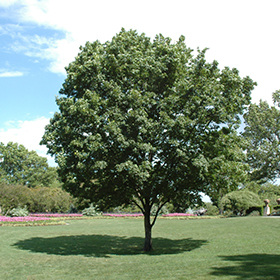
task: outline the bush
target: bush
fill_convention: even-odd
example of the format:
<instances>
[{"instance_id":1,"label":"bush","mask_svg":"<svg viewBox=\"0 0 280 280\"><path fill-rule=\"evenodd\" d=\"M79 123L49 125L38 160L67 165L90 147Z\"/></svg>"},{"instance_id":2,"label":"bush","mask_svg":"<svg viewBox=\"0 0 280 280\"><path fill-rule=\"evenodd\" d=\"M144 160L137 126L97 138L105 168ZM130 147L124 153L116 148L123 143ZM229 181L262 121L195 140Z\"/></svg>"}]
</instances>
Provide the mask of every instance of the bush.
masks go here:
<instances>
[{"instance_id":1,"label":"bush","mask_svg":"<svg viewBox=\"0 0 280 280\"><path fill-rule=\"evenodd\" d=\"M215 216L219 214L219 210L217 206L216 206L211 203L205 203L205 207L207 210L206 215L211 216Z\"/></svg>"},{"instance_id":2,"label":"bush","mask_svg":"<svg viewBox=\"0 0 280 280\"><path fill-rule=\"evenodd\" d=\"M253 211L247 216L260 216L260 212L258 211Z\"/></svg>"},{"instance_id":3,"label":"bush","mask_svg":"<svg viewBox=\"0 0 280 280\"><path fill-rule=\"evenodd\" d=\"M261 204L261 200L257 194L250 191L242 190L238 190L240 191L235 191L231 192L224 196L221 200L221 205L223 210L229 212L227 211L231 211L234 215L245 215L247 210L250 208Z\"/></svg>"},{"instance_id":4,"label":"bush","mask_svg":"<svg viewBox=\"0 0 280 280\"><path fill-rule=\"evenodd\" d=\"M17 185L12 185L0 184L0 202L2 214L8 213L11 209L20 207L22 205L26 205L29 212L56 212L54 213L63 212L67 212L73 202L73 198L71 197L69 193L58 187L56 188L43 187L29 188L25 186Z\"/></svg>"},{"instance_id":5,"label":"bush","mask_svg":"<svg viewBox=\"0 0 280 280\"><path fill-rule=\"evenodd\" d=\"M72 204L71 204L69 209L67 213L72 214L74 213L78 213L78 211L76 207Z\"/></svg>"},{"instance_id":6,"label":"bush","mask_svg":"<svg viewBox=\"0 0 280 280\"><path fill-rule=\"evenodd\" d=\"M88 216L94 216L101 215L102 213L101 211L97 210L97 208L92 205L94 204L91 204L89 208L85 208L82 212L83 215Z\"/></svg>"},{"instance_id":7,"label":"bush","mask_svg":"<svg viewBox=\"0 0 280 280\"><path fill-rule=\"evenodd\" d=\"M264 206L260 205L261 206L256 206L250 207L250 208L246 210L246 215L250 215L252 212L256 212L256 210L259 214L259 215L263 216L264 208Z\"/></svg>"},{"instance_id":8,"label":"bush","mask_svg":"<svg viewBox=\"0 0 280 280\"><path fill-rule=\"evenodd\" d=\"M68 211L73 200L69 193L60 188L55 188L40 187L36 188L30 189L31 201L29 208L29 211L34 213L37 212L48 212L57 213L66 212Z\"/></svg>"},{"instance_id":9,"label":"bush","mask_svg":"<svg viewBox=\"0 0 280 280\"><path fill-rule=\"evenodd\" d=\"M6 214L14 208L16 208L20 206L21 205L29 205L31 200L30 197L29 188L25 186L16 185L12 185L0 184L0 197L1 213L5 215Z\"/></svg>"},{"instance_id":10,"label":"bush","mask_svg":"<svg viewBox=\"0 0 280 280\"><path fill-rule=\"evenodd\" d=\"M280 205L275 205L277 206L271 207L272 212L271 210L271 214L275 215L279 215L280 213Z\"/></svg>"},{"instance_id":11,"label":"bush","mask_svg":"<svg viewBox=\"0 0 280 280\"><path fill-rule=\"evenodd\" d=\"M26 206L24 206L24 208L19 207L15 208L13 208L13 209L9 211L9 215L13 217L23 217L28 216L29 213Z\"/></svg>"}]
</instances>

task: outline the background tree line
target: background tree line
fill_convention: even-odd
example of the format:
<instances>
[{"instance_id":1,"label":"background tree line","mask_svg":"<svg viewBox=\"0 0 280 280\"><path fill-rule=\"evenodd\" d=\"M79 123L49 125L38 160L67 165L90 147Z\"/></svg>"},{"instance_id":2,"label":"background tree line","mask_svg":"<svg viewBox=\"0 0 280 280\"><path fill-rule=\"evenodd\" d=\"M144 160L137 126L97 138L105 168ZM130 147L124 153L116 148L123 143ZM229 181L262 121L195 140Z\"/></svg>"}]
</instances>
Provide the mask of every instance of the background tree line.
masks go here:
<instances>
[{"instance_id":1,"label":"background tree line","mask_svg":"<svg viewBox=\"0 0 280 280\"><path fill-rule=\"evenodd\" d=\"M57 172L57 168L49 166L46 158L40 156L34 151L29 151L22 145L10 142L5 145L0 142L0 209L2 214L6 214L14 208L27 206L28 212L66 212L70 209L70 205L74 203L73 197L62 188L62 184Z\"/></svg>"}]
</instances>

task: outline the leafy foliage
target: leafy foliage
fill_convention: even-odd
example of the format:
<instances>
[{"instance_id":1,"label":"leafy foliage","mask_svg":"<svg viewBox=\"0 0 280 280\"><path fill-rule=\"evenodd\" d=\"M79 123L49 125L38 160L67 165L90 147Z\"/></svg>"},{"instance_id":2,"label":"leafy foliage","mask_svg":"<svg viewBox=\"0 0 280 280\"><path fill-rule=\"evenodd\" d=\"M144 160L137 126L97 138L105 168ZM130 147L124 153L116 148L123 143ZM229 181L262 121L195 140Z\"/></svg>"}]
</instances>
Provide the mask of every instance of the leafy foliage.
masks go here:
<instances>
[{"instance_id":1,"label":"leafy foliage","mask_svg":"<svg viewBox=\"0 0 280 280\"><path fill-rule=\"evenodd\" d=\"M245 138L248 142L247 147L247 161L251 168L250 174L250 180L264 183L277 178L280 174L280 121L280 117L279 102L277 98L277 92L274 93L275 106L271 106L265 101L260 101L259 104L250 104L248 111L244 116L245 122L245 130L243 134Z\"/></svg>"},{"instance_id":2,"label":"leafy foliage","mask_svg":"<svg viewBox=\"0 0 280 280\"><path fill-rule=\"evenodd\" d=\"M206 214L210 216L215 216L219 214L219 210L217 206L216 206L211 203L205 203L205 208L207 209L207 213Z\"/></svg>"},{"instance_id":3,"label":"leafy foliage","mask_svg":"<svg viewBox=\"0 0 280 280\"><path fill-rule=\"evenodd\" d=\"M266 199L267 199L271 202L268 204L272 206L277 205L277 199L280 198L280 186L275 184L270 183L260 184L254 181L247 183L244 187L245 190L248 190L253 192L257 194L260 198L262 202Z\"/></svg>"},{"instance_id":4,"label":"leafy foliage","mask_svg":"<svg viewBox=\"0 0 280 280\"><path fill-rule=\"evenodd\" d=\"M72 202L70 205L69 211L68 209L67 213L71 214L72 213L78 213L78 210Z\"/></svg>"},{"instance_id":5,"label":"leafy foliage","mask_svg":"<svg viewBox=\"0 0 280 280\"><path fill-rule=\"evenodd\" d=\"M259 216L259 215L263 216L264 212L264 205L259 205L261 206L255 206L251 207L246 210L246 215L251 215L251 212L252 214L254 211L254 214L253 214L252 215L257 216L255 215Z\"/></svg>"},{"instance_id":6,"label":"leafy foliage","mask_svg":"<svg viewBox=\"0 0 280 280\"><path fill-rule=\"evenodd\" d=\"M260 216L260 212L258 211L254 211L250 212L249 216Z\"/></svg>"},{"instance_id":7,"label":"leafy foliage","mask_svg":"<svg viewBox=\"0 0 280 280\"><path fill-rule=\"evenodd\" d=\"M221 200L223 196L232 191L235 191L241 184L245 183L248 179L248 174L249 166L244 163L246 159L246 155L244 153L246 146L246 142L236 133L232 133L229 135L225 134L221 140L222 141L217 142L217 147L211 147L219 151L219 156L212 159L209 165L208 169L207 180L209 184L209 188L206 190L206 194L210 197L212 202L217 206L219 205L219 201Z\"/></svg>"},{"instance_id":8,"label":"leafy foliage","mask_svg":"<svg viewBox=\"0 0 280 280\"><path fill-rule=\"evenodd\" d=\"M26 205L29 212L67 212L69 209L72 202L73 204L73 199L70 194L60 188L51 188L43 187L29 188L25 186L0 184L0 201L1 211L3 214L8 213L14 208L17 208Z\"/></svg>"},{"instance_id":9,"label":"leafy foliage","mask_svg":"<svg viewBox=\"0 0 280 280\"><path fill-rule=\"evenodd\" d=\"M31 203L29 207L30 212L34 212L32 213L39 212L48 212L57 213L66 212L70 209L70 205L73 203L73 199L69 193L68 193L64 190L60 188L50 188L44 187L38 188L39 187L30 190Z\"/></svg>"},{"instance_id":10,"label":"leafy foliage","mask_svg":"<svg viewBox=\"0 0 280 280\"><path fill-rule=\"evenodd\" d=\"M103 213L101 212L97 209L98 208L92 205L94 204L91 204L90 207L86 208L82 211L82 214L86 216L95 216L100 215Z\"/></svg>"},{"instance_id":11,"label":"leafy foliage","mask_svg":"<svg viewBox=\"0 0 280 280\"><path fill-rule=\"evenodd\" d=\"M1 141L0 146L0 182L7 184L25 185L31 187L40 186L44 186L48 187L53 185L51 184L59 184L58 179L58 175L56 171L56 168L48 166L47 159L38 155L35 151L28 151L23 145L19 145L16 143L9 142L6 146Z\"/></svg>"},{"instance_id":12,"label":"leafy foliage","mask_svg":"<svg viewBox=\"0 0 280 280\"><path fill-rule=\"evenodd\" d=\"M46 129L41 143L47 145L50 154L54 155L59 166L59 173L64 183L64 187L75 196L88 198L102 208L134 203L141 209L145 218L146 234L150 235L151 229L155 222L150 223L150 214L153 204L159 205L155 218L166 202L195 204L200 201L199 192L203 191L210 194L216 187L214 173L220 172L220 167L224 166L223 177L218 180L227 183L233 172L228 172L226 166L237 160L236 152L227 145L233 138L238 139L235 130L240 121L239 116L250 102L250 93L254 86L254 82L249 77L241 78L237 69L226 68L220 71L217 62L207 63L205 57L206 50L198 50L198 55L194 57L191 49L186 47L183 36L174 44L171 39L159 35L152 41L143 34L139 35L136 31L122 31L103 45L98 41L91 43L87 42L76 58L67 68L67 77L60 91L61 96L56 100L60 112L55 114ZM152 247L148 244L147 251Z\"/></svg>"},{"instance_id":13,"label":"leafy foliage","mask_svg":"<svg viewBox=\"0 0 280 280\"><path fill-rule=\"evenodd\" d=\"M223 197L221 201L221 205L225 211L231 211L234 215L240 214L244 215L246 212L246 210L250 208L261 204L261 201L258 195L252 192L243 190L239 191L234 191L227 194Z\"/></svg>"},{"instance_id":14,"label":"leafy foliage","mask_svg":"<svg viewBox=\"0 0 280 280\"><path fill-rule=\"evenodd\" d=\"M31 203L30 194L28 187L24 186L14 185L8 185L0 183L0 199L1 213L3 214L7 213L14 208L16 208L23 205L28 205Z\"/></svg>"},{"instance_id":15,"label":"leafy foliage","mask_svg":"<svg viewBox=\"0 0 280 280\"><path fill-rule=\"evenodd\" d=\"M169 210L166 204L162 206L160 210L158 211L159 206L158 208L158 206L154 204L151 209L151 212L150 212L152 216L154 216L158 214L160 215L165 214L169 214Z\"/></svg>"},{"instance_id":16,"label":"leafy foliage","mask_svg":"<svg viewBox=\"0 0 280 280\"><path fill-rule=\"evenodd\" d=\"M27 208L25 204L24 208L20 207L14 208L13 209L9 211L9 215L13 217L24 217L28 216L29 213Z\"/></svg>"}]
</instances>

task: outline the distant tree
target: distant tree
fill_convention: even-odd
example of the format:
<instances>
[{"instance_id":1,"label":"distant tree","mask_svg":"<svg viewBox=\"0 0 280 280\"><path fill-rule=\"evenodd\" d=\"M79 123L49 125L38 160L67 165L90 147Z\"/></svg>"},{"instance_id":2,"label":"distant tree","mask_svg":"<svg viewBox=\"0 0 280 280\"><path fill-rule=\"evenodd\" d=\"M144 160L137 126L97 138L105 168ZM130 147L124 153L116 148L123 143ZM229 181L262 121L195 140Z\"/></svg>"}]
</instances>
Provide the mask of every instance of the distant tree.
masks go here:
<instances>
[{"instance_id":1,"label":"distant tree","mask_svg":"<svg viewBox=\"0 0 280 280\"><path fill-rule=\"evenodd\" d=\"M270 200L270 205L277 205L276 199L280 198L280 186L275 184L269 183L259 184L253 181L254 182L247 183L244 187L245 190L248 190L258 194L261 200L262 201L266 199Z\"/></svg>"},{"instance_id":2,"label":"distant tree","mask_svg":"<svg viewBox=\"0 0 280 280\"><path fill-rule=\"evenodd\" d=\"M217 62L207 63L205 59L205 50L199 51L197 56L192 56L192 50L186 47L183 36L175 43L159 34L152 42L145 34L138 35L136 31L122 31L103 45L98 41L86 44L76 58L67 68L67 77L60 92L61 96L56 101L60 111L54 115L46 129L41 143L46 145L50 154L54 155L66 190L78 197L88 198L102 209L130 203L137 205L144 215L145 235L144 251L152 250L151 232L159 212L167 202L182 204L187 201L194 203L200 200L200 191L210 192L208 178L213 175L210 166L217 158L229 162L235 160L227 156L230 147L223 145L224 137L236 137L234 132L239 122L239 116L250 102L250 94L255 84L249 77L240 78L238 70L226 68L221 71ZM151 217L151 209L155 204L157 208L153 221ZM218 163L214 172L219 172Z\"/></svg>"},{"instance_id":3,"label":"distant tree","mask_svg":"<svg viewBox=\"0 0 280 280\"><path fill-rule=\"evenodd\" d=\"M261 205L262 203L259 197L256 193L245 190L237 190L239 191L234 191L227 194L221 199L221 204L222 208L226 211L231 211L234 215L241 214L245 214L246 210L252 207Z\"/></svg>"},{"instance_id":4,"label":"distant tree","mask_svg":"<svg viewBox=\"0 0 280 280\"><path fill-rule=\"evenodd\" d=\"M212 159L209 163L207 179L209 186L206 193L211 199L214 205L219 206L219 202L223 196L230 192L234 191L238 189L240 185L244 184L248 178L247 173L249 168L248 164L244 163L247 156L243 153L246 146L246 142L237 133L224 133L223 137L221 137L220 141L215 144L217 145L210 144L209 149L216 150L216 157Z\"/></svg>"},{"instance_id":5,"label":"distant tree","mask_svg":"<svg viewBox=\"0 0 280 280\"><path fill-rule=\"evenodd\" d=\"M7 184L21 185L25 185L29 187L42 186L50 187L52 184L57 185L58 181L58 175L55 167L48 167L47 159L38 155L35 151L29 151L22 145L16 143L10 142L6 145L0 142L0 182Z\"/></svg>"},{"instance_id":6,"label":"distant tree","mask_svg":"<svg viewBox=\"0 0 280 280\"><path fill-rule=\"evenodd\" d=\"M246 114L244 114L245 128L243 135L247 141L247 161L251 169L249 173L249 180L263 183L276 179L280 174L280 117L279 102L279 91L277 91L273 94L274 98L275 106L271 106L265 101L260 101L259 104L251 104Z\"/></svg>"},{"instance_id":7,"label":"distant tree","mask_svg":"<svg viewBox=\"0 0 280 280\"><path fill-rule=\"evenodd\" d=\"M261 186L259 190L258 194L262 201L266 199L269 199L270 201L270 205L277 205L277 204L276 200L280 198L280 186L275 184L270 183L266 183L262 185Z\"/></svg>"}]
</instances>

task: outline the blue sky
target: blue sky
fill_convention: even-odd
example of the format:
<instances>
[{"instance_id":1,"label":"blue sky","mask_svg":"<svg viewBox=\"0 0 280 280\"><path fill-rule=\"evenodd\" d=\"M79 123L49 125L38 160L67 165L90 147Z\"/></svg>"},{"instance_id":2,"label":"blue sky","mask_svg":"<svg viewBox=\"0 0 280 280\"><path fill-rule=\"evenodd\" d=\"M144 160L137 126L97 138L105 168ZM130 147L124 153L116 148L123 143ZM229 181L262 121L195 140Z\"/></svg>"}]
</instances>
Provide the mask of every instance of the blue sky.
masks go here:
<instances>
[{"instance_id":1,"label":"blue sky","mask_svg":"<svg viewBox=\"0 0 280 280\"><path fill-rule=\"evenodd\" d=\"M66 76L64 67L73 61L79 50L79 45L84 45L86 41L98 40L102 42L109 40L124 27L126 29L136 29L140 33L144 32L149 37L154 38L156 34L161 33L177 41L181 34L186 37L186 44L193 49L208 47L207 57L208 61L217 60L221 67L227 66L239 68L241 76L249 76L258 83L258 87L253 91L252 101L257 102L262 99L272 103L271 93L280 88L280 42L279 37L280 19L279 14L280 2L271 0L265 1L237 0L233 1L215 0L181 0L166 1L150 0L135 1L119 0L104 1L86 0L73 1L69 0L0 0L0 96L1 100L0 119L0 142L6 143L10 141L22 144L30 150L36 150L40 156L46 156L46 147L38 145L44 132L44 127L57 109L55 98ZM54 165L53 160L48 156L49 164Z\"/></svg>"}]
</instances>

